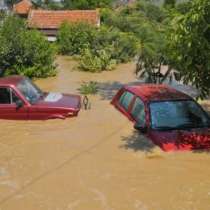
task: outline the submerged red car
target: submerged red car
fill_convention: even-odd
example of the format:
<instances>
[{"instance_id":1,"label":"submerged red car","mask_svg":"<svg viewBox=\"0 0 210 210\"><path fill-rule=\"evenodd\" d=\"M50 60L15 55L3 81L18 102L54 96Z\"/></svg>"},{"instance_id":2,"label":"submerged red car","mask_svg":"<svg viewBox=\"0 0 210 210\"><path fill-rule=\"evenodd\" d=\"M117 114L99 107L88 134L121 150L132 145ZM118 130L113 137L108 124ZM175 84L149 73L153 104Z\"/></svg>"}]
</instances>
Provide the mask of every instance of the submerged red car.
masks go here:
<instances>
[{"instance_id":1,"label":"submerged red car","mask_svg":"<svg viewBox=\"0 0 210 210\"><path fill-rule=\"evenodd\" d=\"M111 103L130 120L135 123L134 127L143 135L144 135L155 144L159 146L163 151L180 150L210 149L210 119L208 115L198 103L189 96L170 87L165 85L153 85L143 84L136 86L126 86L120 89L113 99Z\"/></svg>"},{"instance_id":2,"label":"submerged red car","mask_svg":"<svg viewBox=\"0 0 210 210\"><path fill-rule=\"evenodd\" d=\"M38 88L35 84L31 82L28 78L20 76L8 76L0 79L0 119L28 120L43 120L59 118L62 119L69 117L77 116L80 109L80 96L76 95L65 94L57 93L50 93L44 92Z\"/></svg>"}]
</instances>

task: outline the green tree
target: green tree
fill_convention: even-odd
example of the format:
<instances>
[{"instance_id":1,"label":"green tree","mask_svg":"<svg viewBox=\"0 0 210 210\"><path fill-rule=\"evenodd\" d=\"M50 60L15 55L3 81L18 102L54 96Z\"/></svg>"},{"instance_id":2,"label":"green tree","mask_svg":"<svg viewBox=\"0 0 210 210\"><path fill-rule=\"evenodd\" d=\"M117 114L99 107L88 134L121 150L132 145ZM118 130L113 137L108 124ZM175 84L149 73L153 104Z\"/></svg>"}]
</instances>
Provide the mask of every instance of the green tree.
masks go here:
<instances>
[{"instance_id":1,"label":"green tree","mask_svg":"<svg viewBox=\"0 0 210 210\"><path fill-rule=\"evenodd\" d=\"M52 0L35 0L37 1L33 1L34 5L39 8L40 8L40 7L44 9L57 10L62 10L64 8L63 1L59 2Z\"/></svg>"},{"instance_id":2,"label":"green tree","mask_svg":"<svg viewBox=\"0 0 210 210\"><path fill-rule=\"evenodd\" d=\"M18 74L25 75L29 77L44 77L51 76L55 74L55 68L53 64L54 60L55 53L54 49L45 38L45 37L41 35L38 31L32 31L28 30L24 22L20 19L16 17L10 16L4 20L3 24L0 28L0 69L4 71L5 74Z\"/></svg>"},{"instance_id":3,"label":"green tree","mask_svg":"<svg viewBox=\"0 0 210 210\"><path fill-rule=\"evenodd\" d=\"M19 0L5 0L5 3L10 7L11 7L15 4L19 2Z\"/></svg>"},{"instance_id":4,"label":"green tree","mask_svg":"<svg viewBox=\"0 0 210 210\"><path fill-rule=\"evenodd\" d=\"M82 51L90 46L94 39L96 31L96 28L86 23L84 23L80 22L82 23L72 24L66 23L62 24L58 34L58 42L59 50L62 54L69 55L75 55L81 54L81 50Z\"/></svg>"},{"instance_id":5,"label":"green tree","mask_svg":"<svg viewBox=\"0 0 210 210\"><path fill-rule=\"evenodd\" d=\"M64 0L64 7L67 9L92 9L104 7L110 7L112 5L113 1L114 0Z\"/></svg>"},{"instance_id":6,"label":"green tree","mask_svg":"<svg viewBox=\"0 0 210 210\"><path fill-rule=\"evenodd\" d=\"M184 14L188 12L189 12L191 5L191 1L187 1L189 2L183 2L176 5L176 10L182 14Z\"/></svg>"},{"instance_id":7,"label":"green tree","mask_svg":"<svg viewBox=\"0 0 210 210\"><path fill-rule=\"evenodd\" d=\"M139 46L139 42L137 38L133 33L123 32L116 28L111 28L102 26L97 32L91 46L90 45L91 49L96 50L111 49L109 53L110 54L112 59L114 59L119 63L127 62L131 60L138 52Z\"/></svg>"},{"instance_id":8,"label":"green tree","mask_svg":"<svg viewBox=\"0 0 210 210\"><path fill-rule=\"evenodd\" d=\"M174 8L176 4L176 0L164 0L164 7L169 8Z\"/></svg>"},{"instance_id":9,"label":"green tree","mask_svg":"<svg viewBox=\"0 0 210 210\"><path fill-rule=\"evenodd\" d=\"M141 29L139 29L140 49L138 59L136 66L136 73L139 77L141 79L147 79L147 82L156 83L162 83L166 78L172 69L169 67L165 74L160 77L161 73L161 66L167 64L166 43L166 39L164 34L160 31L154 30L154 29L151 25L145 24L144 24Z\"/></svg>"},{"instance_id":10,"label":"green tree","mask_svg":"<svg viewBox=\"0 0 210 210\"><path fill-rule=\"evenodd\" d=\"M199 89L200 89L203 97L207 96L210 91L210 27L210 0L194 0L189 11L184 15L179 15L175 17L171 24L171 29L169 35L169 45L171 65L175 68L180 71L185 83L190 83L194 85Z\"/></svg>"}]
</instances>

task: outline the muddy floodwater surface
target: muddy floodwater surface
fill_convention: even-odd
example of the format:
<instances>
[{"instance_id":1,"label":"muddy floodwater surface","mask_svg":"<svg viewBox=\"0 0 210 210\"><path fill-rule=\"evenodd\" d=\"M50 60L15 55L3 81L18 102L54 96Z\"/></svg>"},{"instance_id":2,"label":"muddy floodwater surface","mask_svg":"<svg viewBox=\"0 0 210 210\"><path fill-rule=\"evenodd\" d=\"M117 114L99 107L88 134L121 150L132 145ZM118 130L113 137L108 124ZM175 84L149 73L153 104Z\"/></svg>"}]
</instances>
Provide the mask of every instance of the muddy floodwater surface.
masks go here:
<instances>
[{"instance_id":1,"label":"muddy floodwater surface","mask_svg":"<svg viewBox=\"0 0 210 210\"><path fill-rule=\"evenodd\" d=\"M210 153L204 151L200 152L179 152L165 153L135 132L131 123L121 114L110 105L110 100L117 89L123 84L132 84L135 80L133 72L135 67L132 63L119 66L117 70L95 74L86 73L75 71L73 67L75 63L68 58L60 57L58 61L58 75L53 78L43 79L35 81L44 91L76 93L82 81L97 81L99 86L99 94L90 97L91 109L87 111L82 110L77 118L62 120L36 121L10 121L0 120L0 210L210 210Z\"/></svg>"}]
</instances>

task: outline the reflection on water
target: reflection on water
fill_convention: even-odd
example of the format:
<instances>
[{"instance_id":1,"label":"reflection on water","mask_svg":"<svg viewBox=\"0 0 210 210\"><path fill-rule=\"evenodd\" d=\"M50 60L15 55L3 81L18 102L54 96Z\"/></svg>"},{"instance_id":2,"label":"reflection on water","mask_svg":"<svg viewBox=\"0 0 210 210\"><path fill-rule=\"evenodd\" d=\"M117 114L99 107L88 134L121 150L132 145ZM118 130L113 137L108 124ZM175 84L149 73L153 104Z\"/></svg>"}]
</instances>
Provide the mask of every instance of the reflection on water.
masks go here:
<instances>
[{"instance_id":1,"label":"reflection on water","mask_svg":"<svg viewBox=\"0 0 210 210\"><path fill-rule=\"evenodd\" d=\"M0 210L7 210L124 210L210 210L210 154L204 151L200 152L187 152L165 153L134 132L131 123L111 106L107 97L103 97L107 88L103 86L103 95L91 97L92 109L87 111L82 110L77 118L62 120L38 121L0 121ZM97 81L102 84L128 83L133 81L132 64L123 65L116 71L99 74L88 74L71 70L73 62L59 57L59 72L58 77L35 81L44 90L67 92L76 92L82 81ZM112 91L108 86L107 91Z\"/></svg>"}]
</instances>

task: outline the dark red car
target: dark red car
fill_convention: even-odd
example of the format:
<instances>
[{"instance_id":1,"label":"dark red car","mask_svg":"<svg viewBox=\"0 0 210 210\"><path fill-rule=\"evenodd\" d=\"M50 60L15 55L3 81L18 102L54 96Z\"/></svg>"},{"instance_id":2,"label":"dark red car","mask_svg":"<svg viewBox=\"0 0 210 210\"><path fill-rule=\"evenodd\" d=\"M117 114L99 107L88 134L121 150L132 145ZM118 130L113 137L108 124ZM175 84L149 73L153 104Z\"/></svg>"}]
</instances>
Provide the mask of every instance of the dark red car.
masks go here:
<instances>
[{"instance_id":1,"label":"dark red car","mask_svg":"<svg viewBox=\"0 0 210 210\"><path fill-rule=\"evenodd\" d=\"M175 150L210 149L210 118L200 105L189 96L165 85L145 85L131 86L126 86L120 89L112 101L113 105L133 122L135 123L134 127L138 130L155 144L166 151Z\"/></svg>"},{"instance_id":2,"label":"dark red car","mask_svg":"<svg viewBox=\"0 0 210 210\"><path fill-rule=\"evenodd\" d=\"M57 93L47 93L42 91L26 77L18 76L8 76L10 77L0 78L0 119L28 120L42 120L53 119L58 118L63 119L67 117L77 116L80 109L80 96L76 95L65 94Z\"/></svg>"}]
</instances>

